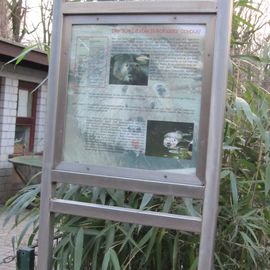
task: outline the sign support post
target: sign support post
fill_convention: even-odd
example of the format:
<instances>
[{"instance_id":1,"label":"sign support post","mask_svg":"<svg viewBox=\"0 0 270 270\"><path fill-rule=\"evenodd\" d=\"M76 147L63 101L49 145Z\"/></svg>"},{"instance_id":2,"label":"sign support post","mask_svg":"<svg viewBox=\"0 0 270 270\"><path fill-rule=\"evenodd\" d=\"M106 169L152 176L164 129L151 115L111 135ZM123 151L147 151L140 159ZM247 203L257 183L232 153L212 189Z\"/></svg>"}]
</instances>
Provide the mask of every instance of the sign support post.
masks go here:
<instances>
[{"instance_id":1,"label":"sign support post","mask_svg":"<svg viewBox=\"0 0 270 270\"><path fill-rule=\"evenodd\" d=\"M213 254L215 243L216 223L218 212L220 174L219 169L221 165L223 134L224 113L227 78L227 73L226 71L228 63L230 38L232 9L232 3L227 3L222 5L220 15L218 12L217 21L217 29L223 29L223 31L218 31L216 38L215 45L214 62L212 83L212 87L218 90L212 95L211 108L209 140L212 143L208 144L208 152L206 172L206 184L203 208L202 229L200 243L199 261L198 265L200 270L208 269L212 269L213 261Z\"/></svg>"}]
</instances>

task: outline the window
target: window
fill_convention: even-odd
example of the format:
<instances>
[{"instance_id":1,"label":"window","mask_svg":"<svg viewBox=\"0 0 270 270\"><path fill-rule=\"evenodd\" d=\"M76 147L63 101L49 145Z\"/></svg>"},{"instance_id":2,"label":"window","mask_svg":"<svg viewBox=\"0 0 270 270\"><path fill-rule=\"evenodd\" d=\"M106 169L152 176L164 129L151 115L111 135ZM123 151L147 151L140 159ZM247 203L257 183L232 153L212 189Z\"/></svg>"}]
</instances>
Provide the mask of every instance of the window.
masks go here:
<instances>
[{"instance_id":1,"label":"window","mask_svg":"<svg viewBox=\"0 0 270 270\"><path fill-rule=\"evenodd\" d=\"M33 152L34 141L35 127L36 114L37 96L37 92L31 93L33 89L37 86L37 84L23 81L19 81L17 103L17 115L16 120L15 141L15 145L14 150L15 154L23 154L26 152Z\"/></svg>"}]
</instances>

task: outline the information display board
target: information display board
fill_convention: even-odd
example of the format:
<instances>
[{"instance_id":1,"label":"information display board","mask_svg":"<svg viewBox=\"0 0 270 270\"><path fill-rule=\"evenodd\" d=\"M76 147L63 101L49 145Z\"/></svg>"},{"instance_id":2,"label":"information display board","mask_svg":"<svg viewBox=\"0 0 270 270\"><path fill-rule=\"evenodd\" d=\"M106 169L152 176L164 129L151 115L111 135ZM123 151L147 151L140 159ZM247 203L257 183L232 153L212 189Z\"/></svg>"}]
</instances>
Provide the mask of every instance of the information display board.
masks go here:
<instances>
[{"instance_id":1,"label":"information display board","mask_svg":"<svg viewBox=\"0 0 270 270\"><path fill-rule=\"evenodd\" d=\"M156 170L179 170L188 168L190 172L195 172L202 86L202 76L205 33L205 26L199 25L172 24L168 25L78 25L72 26L72 38L70 54L68 85L68 103L65 134L64 161L86 163L99 165Z\"/></svg>"},{"instance_id":2,"label":"information display board","mask_svg":"<svg viewBox=\"0 0 270 270\"><path fill-rule=\"evenodd\" d=\"M232 1L213 0L171 1L131 1L71 2L63 0L54 0L54 10L53 41L49 74L48 118L46 129L42 182L39 242L39 251L38 270L52 270L53 225L55 213L150 226L197 233L201 233L198 263L198 270L212 269L212 264L218 206L219 172L221 159L226 82L231 22ZM185 215L99 204L56 198L54 192L58 183L101 188L202 200L203 209L200 216Z\"/></svg>"}]
</instances>

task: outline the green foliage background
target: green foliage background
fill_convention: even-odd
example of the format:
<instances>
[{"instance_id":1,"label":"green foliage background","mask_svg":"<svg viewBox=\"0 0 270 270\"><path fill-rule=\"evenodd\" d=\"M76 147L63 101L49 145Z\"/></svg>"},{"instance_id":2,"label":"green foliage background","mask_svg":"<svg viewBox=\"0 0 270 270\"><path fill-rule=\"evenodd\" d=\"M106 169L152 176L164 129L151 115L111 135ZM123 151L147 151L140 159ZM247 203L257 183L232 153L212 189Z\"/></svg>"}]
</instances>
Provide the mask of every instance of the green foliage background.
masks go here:
<instances>
[{"instance_id":1,"label":"green foliage background","mask_svg":"<svg viewBox=\"0 0 270 270\"><path fill-rule=\"evenodd\" d=\"M231 70L228 84L224 136L224 152L221 176L220 208L218 220L215 256L215 269L270 269L270 206L269 201L270 179L270 95L263 87L263 81L269 70L269 55L268 36L263 38L258 35L265 21L263 15L262 4L256 4L251 0L235 0L231 48ZM61 215L56 215L55 219L56 229L55 234L54 265L55 269L77 270L82 269L100 270L113 269L143 269L147 270L188 269L196 269L198 256L199 236L192 234L140 226ZM170 197L154 196L150 194L133 193L110 189L82 187L62 184L57 187L57 197L67 199L141 209L199 216L201 215L202 205L200 201ZM40 184L33 185L29 184L7 203L6 223L15 215L18 224L27 219L26 225L17 241L18 247L27 229L32 225L33 233L29 239L29 245L33 245L35 236L38 231L38 212ZM22 211L30 204L32 209L26 212Z\"/></svg>"}]
</instances>

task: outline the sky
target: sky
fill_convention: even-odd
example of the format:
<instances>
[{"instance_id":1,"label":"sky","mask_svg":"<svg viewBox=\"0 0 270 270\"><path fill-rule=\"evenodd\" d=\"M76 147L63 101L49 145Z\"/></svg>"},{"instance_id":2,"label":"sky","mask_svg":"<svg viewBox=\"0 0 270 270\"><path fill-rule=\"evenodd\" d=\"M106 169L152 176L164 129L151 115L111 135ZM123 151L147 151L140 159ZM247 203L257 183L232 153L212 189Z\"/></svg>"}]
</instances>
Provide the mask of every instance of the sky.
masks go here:
<instances>
[{"instance_id":1,"label":"sky","mask_svg":"<svg viewBox=\"0 0 270 270\"><path fill-rule=\"evenodd\" d=\"M28 31L31 31L39 24L41 20L40 9L41 0L24 0L29 8L27 18L27 25ZM31 43L39 41L37 40L42 40L42 29L40 25L35 32L28 35L26 34L24 39L23 42L26 43ZM52 2L52 0L42 0L45 2Z\"/></svg>"},{"instance_id":2,"label":"sky","mask_svg":"<svg viewBox=\"0 0 270 270\"><path fill-rule=\"evenodd\" d=\"M26 1L30 9L29 8L28 21L28 28L30 32L40 21L40 4L41 0L23 0ZM28 43L33 41L32 40L36 41L42 37L42 32L41 27L39 27L36 32L30 35L26 35L24 41L24 42ZM265 13L265 20L266 20L270 21L270 0L264 0L265 9L264 7L263 10ZM269 33L270 31L270 24L267 24L262 30L261 28L262 33ZM49 2L53 0L51 0L44 0L42 1ZM262 1L260 0L254 0L254 2L258 1Z\"/></svg>"}]
</instances>

